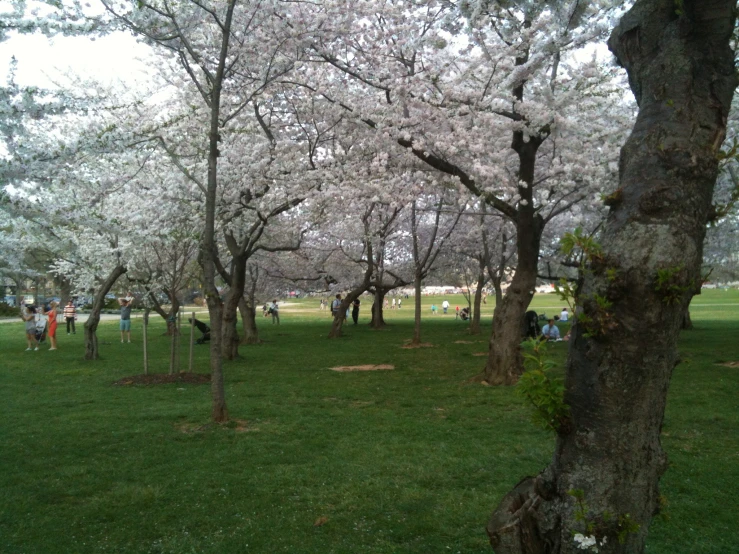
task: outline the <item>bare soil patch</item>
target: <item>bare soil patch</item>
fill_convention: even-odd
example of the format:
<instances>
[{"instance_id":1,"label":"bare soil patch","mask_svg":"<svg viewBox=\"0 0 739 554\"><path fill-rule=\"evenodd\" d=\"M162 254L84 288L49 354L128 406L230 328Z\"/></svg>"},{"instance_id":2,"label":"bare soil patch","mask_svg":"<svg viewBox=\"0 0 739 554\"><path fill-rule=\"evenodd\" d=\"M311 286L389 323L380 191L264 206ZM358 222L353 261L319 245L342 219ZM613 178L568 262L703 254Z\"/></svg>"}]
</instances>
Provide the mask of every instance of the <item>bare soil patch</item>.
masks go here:
<instances>
[{"instance_id":1,"label":"bare soil patch","mask_svg":"<svg viewBox=\"0 0 739 554\"><path fill-rule=\"evenodd\" d=\"M477 352L472 354L474 356L480 357L483 356L487 356L488 354L488 352Z\"/></svg>"},{"instance_id":2,"label":"bare soil patch","mask_svg":"<svg viewBox=\"0 0 739 554\"><path fill-rule=\"evenodd\" d=\"M473 344L477 341L458 340L453 342L456 344Z\"/></svg>"},{"instance_id":3,"label":"bare soil patch","mask_svg":"<svg viewBox=\"0 0 739 554\"><path fill-rule=\"evenodd\" d=\"M434 346L434 345L430 343L423 343L415 344L409 343L402 346L401 347L401 348L406 349L429 348L435 347Z\"/></svg>"},{"instance_id":4,"label":"bare soil patch","mask_svg":"<svg viewBox=\"0 0 739 554\"><path fill-rule=\"evenodd\" d=\"M334 371L343 372L368 371L385 370L393 370L395 366L387 364L378 364L374 365L370 364L365 365L347 366L337 366L329 368Z\"/></svg>"},{"instance_id":5,"label":"bare soil patch","mask_svg":"<svg viewBox=\"0 0 739 554\"><path fill-rule=\"evenodd\" d=\"M739 361L732 361L728 362L718 363L717 365L725 366L726 367L735 368L739 367Z\"/></svg>"},{"instance_id":6,"label":"bare soil patch","mask_svg":"<svg viewBox=\"0 0 739 554\"><path fill-rule=\"evenodd\" d=\"M188 434L205 432L212 429L221 428L231 429L237 432L248 432L257 430L258 429L250 425L246 420L233 419L223 423L217 423L211 422L206 424L186 423L182 423L175 426L180 432Z\"/></svg>"},{"instance_id":7,"label":"bare soil patch","mask_svg":"<svg viewBox=\"0 0 739 554\"><path fill-rule=\"evenodd\" d=\"M184 372L173 374L152 374L146 375L144 374L125 377L113 383L116 386L145 385L152 385L171 384L175 383L182 384L207 384L211 382L210 374L192 373Z\"/></svg>"}]
</instances>

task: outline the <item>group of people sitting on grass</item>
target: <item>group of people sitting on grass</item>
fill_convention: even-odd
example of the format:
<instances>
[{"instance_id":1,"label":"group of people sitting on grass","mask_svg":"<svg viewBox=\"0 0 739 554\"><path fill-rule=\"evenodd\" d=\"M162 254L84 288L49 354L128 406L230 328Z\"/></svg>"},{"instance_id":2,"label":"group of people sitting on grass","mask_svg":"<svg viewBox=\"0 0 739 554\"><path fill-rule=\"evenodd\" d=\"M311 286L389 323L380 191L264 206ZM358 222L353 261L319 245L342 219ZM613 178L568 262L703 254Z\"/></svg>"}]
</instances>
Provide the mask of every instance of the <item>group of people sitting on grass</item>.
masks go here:
<instances>
[{"instance_id":1,"label":"group of people sitting on grass","mask_svg":"<svg viewBox=\"0 0 739 554\"><path fill-rule=\"evenodd\" d=\"M547 323L542 329L539 325L539 315L533 310L526 312L524 320L524 336L531 338L538 338L539 340L556 341L563 340L567 341L570 337L570 331L562 338L559 328L556 324L556 320L565 323L569 321L569 313L567 308L563 308L561 314L552 318L548 318ZM541 317L546 319L544 315Z\"/></svg>"}]
</instances>

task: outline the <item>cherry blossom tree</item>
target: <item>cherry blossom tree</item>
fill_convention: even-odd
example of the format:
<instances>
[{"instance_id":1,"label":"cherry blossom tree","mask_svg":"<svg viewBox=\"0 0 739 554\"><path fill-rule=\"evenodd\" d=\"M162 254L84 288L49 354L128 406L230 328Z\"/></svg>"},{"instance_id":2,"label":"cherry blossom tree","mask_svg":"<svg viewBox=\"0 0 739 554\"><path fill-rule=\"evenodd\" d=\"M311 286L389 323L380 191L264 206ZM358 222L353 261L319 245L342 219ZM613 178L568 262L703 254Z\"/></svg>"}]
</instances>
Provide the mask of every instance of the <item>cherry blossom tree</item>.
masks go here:
<instances>
[{"instance_id":1,"label":"cherry blossom tree","mask_svg":"<svg viewBox=\"0 0 739 554\"><path fill-rule=\"evenodd\" d=\"M522 370L517 321L521 320L535 288L541 233L551 220L581 201L595 201L599 191L613 186L617 145L622 132L616 130L624 112L619 86L611 84L618 71L579 53L584 46L604 36L611 13L607 2L581 2L572 0L552 6L543 2L478 3L348 2L318 4L312 42L306 51L313 68L303 76L306 87L362 122L389 151L399 147L437 171L446 174L512 222L516 228L517 267L494 322L485 377L489 383L515 383Z\"/></svg>"}]
</instances>

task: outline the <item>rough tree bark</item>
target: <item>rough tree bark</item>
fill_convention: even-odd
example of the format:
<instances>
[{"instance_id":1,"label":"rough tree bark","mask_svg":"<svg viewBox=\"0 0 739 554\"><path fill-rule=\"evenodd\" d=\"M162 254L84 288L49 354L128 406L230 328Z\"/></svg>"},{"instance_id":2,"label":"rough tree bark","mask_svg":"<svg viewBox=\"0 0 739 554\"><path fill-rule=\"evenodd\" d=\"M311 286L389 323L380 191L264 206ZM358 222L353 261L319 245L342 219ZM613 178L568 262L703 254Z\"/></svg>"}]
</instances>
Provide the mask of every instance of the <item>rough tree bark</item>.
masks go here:
<instances>
[{"instance_id":1,"label":"rough tree bark","mask_svg":"<svg viewBox=\"0 0 739 554\"><path fill-rule=\"evenodd\" d=\"M374 287L374 301L372 305L370 327L377 330L385 327L386 323L384 319L384 301L387 290L383 287Z\"/></svg>"},{"instance_id":2,"label":"rough tree bark","mask_svg":"<svg viewBox=\"0 0 739 554\"><path fill-rule=\"evenodd\" d=\"M535 291L541 236L544 226L544 222L540 215L534 212L532 200L527 205L519 207L518 218L516 222L516 247L518 264L510 285L502 299L496 303L489 346L489 352L484 372L484 380L493 385L510 385L516 383L523 371L523 361L520 347L521 339L521 323ZM532 138L525 144L521 136L520 141L514 139L514 147L521 157L520 176L524 182L533 182L534 166L538 147L541 143L541 139ZM532 187L528 186L524 191L531 191Z\"/></svg>"},{"instance_id":3,"label":"rough tree bark","mask_svg":"<svg viewBox=\"0 0 739 554\"><path fill-rule=\"evenodd\" d=\"M226 296L223 306L223 321L222 325L223 337L223 358L229 360L237 359L239 355L238 349L240 340L237 329L238 317L238 308L243 296L246 279L246 265L248 258L247 254L236 251L236 246L233 244L232 253L232 259L230 273L229 291Z\"/></svg>"},{"instance_id":4,"label":"rough tree bark","mask_svg":"<svg viewBox=\"0 0 739 554\"><path fill-rule=\"evenodd\" d=\"M100 319L100 315L105 303L105 297L112 288L119 277L126 273L127 269L123 266L119 265L114 268L103 283L99 287L95 295L92 309L88 318L84 325L84 334L85 352L84 359L91 360L95 360L99 359L98 342L96 332Z\"/></svg>"},{"instance_id":5,"label":"rough tree bark","mask_svg":"<svg viewBox=\"0 0 739 554\"><path fill-rule=\"evenodd\" d=\"M679 11L674 0L638 0L613 32L608 44L626 70L640 109L632 134L621 151L619 200L612 205L602 239L602 255L594 257L579 294L580 306L576 314L567 369L565 400L570 407L570 419L559 428L554 458L550 466L536 478L527 478L505 497L488 524L488 533L497 554L581 553L573 541L573 533L584 531L584 522L576 520L576 503L567 491L579 488L588 507L586 518L595 524L594 536L609 539L599 550L605 554L643 552L651 519L659 507L658 481L668 464L659 440L670 377L678 359L676 343L684 313L700 277L703 240L717 174L717 154L725 135L730 104L737 81L730 42L735 23L736 0L684 0ZM657 270L668 270L674 287L657 287ZM633 523L622 545L616 538L626 528L625 517ZM613 304L605 310L595 299L606 298Z\"/></svg>"},{"instance_id":6,"label":"rough tree bark","mask_svg":"<svg viewBox=\"0 0 739 554\"><path fill-rule=\"evenodd\" d=\"M244 331L244 336L241 342L241 344L247 345L260 344L261 341L256 323L256 311L253 300L248 301L242 297L239 302L239 310L241 315Z\"/></svg>"}]
</instances>

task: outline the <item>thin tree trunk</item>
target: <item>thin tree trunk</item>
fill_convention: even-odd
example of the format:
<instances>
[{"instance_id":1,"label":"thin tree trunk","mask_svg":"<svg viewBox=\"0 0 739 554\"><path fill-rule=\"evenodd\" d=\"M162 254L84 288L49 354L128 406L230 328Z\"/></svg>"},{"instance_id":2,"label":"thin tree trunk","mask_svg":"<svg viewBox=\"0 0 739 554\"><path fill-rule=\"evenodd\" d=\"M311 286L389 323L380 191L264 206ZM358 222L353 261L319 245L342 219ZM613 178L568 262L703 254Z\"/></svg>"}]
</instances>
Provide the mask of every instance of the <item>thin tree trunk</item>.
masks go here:
<instances>
[{"instance_id":1,"label":"thin tree trunk","mask_svg":"<svg viewBox=\"0 0 739 554\"><path fill-rule=\"evenodd\" d=\"M244 335L241 344L248 345L259 344L261 341L256 322L256 311L253 300L249 301L242 297L239 302L239 309L243 323Z\"/></svg>"},{"instance_id":2,"label":"thin tree trunk","mask_svg":"<svg viewBox=\"0 0 739 554\"><path fill-rule=\"evenodd\" d=\"M84 333L85 353L84 358L88 360L95 360L99 359L98 341L96 333L99 324L101 312L105 304L105 297L112 288L119 277L126 273L126 268L123 266L116 266L100 286L95 295L92 309L87 320L84 325Z\"/></svg>"},{"instance_id":3,"label":"thin tree trunk","mask_svg":"<svg viewBox=\"0 0 739 554\"><path fill-rule=\"evenodd\" d=\"M650 521L659 508L659 478L667 467L667 458L659 441L671 373L679 360L676 344L684 314L700 276L703 240L718 169L717 155L725 135L729 110L737 80L730 43L735 22L736 0L683 0L678 14L674 0L638 0L612 34L609 45L626 68L640 109L638 119L621 155L619 203L612 205L602 239L602 254L593 259L579 292L567 369L565 401L570 406L570 417L559 429L553 463L536 478L527 478L505 497L488 524L488 533L497 554L582 553L572 538L576 532L594 536L602 554L638 554L644 551ZM571 491L577 490L587 508L584 520ZM655 286L658 271L670 276L666 287Z\"/></svg>"},{"instance_id":4,"label":"thin tree trunk","mask_svg":"<svg viewBox=\"0 0 739 554\"><path fill-rule=\"evenodd\" d=\"M470 334L477 335L481 333L481 328L480 324L481 318L482 293L486 279L486 269L484 261L481 259L480 270L478 277L477 287L474 298L474 302L469 330Z\"/></svg>"},{"instance_id":5,"label":"thin tree trunk","mask_svg":"<svg viewBox=\"0 0 739 554\"><path fill-rule=\"evenodd\" d=\"M416 273L414 280L414 292L415 296L414 301L414 332L411 344L416 345L421 345L421 323L422 303L421 290L422 280L420 274Z\"/></svg>"},{"instance_id":6,"label":"thin tree trunk","mask_svg":"<svg viewBox=\"0 0 739 554\"><path fill-rule=\"evenodd\" d=\"M235 4L233 0L228 3L222 26L221 48L210 94L210 125L208 137L208 177L205 198L205 224L202 242L201 255L206 299L209 311L211 332L210 353L212 409L211 416L215 422L228 421L228 412L226 407L223 368L223 339L222 328L223 304L220 298L216 283L216 267L215 260L218 254L215 236L215 216L217 199L219 143L220 139L220 107L221 93L230 40L231 26Z\"/></svg>"}]
</instances>

